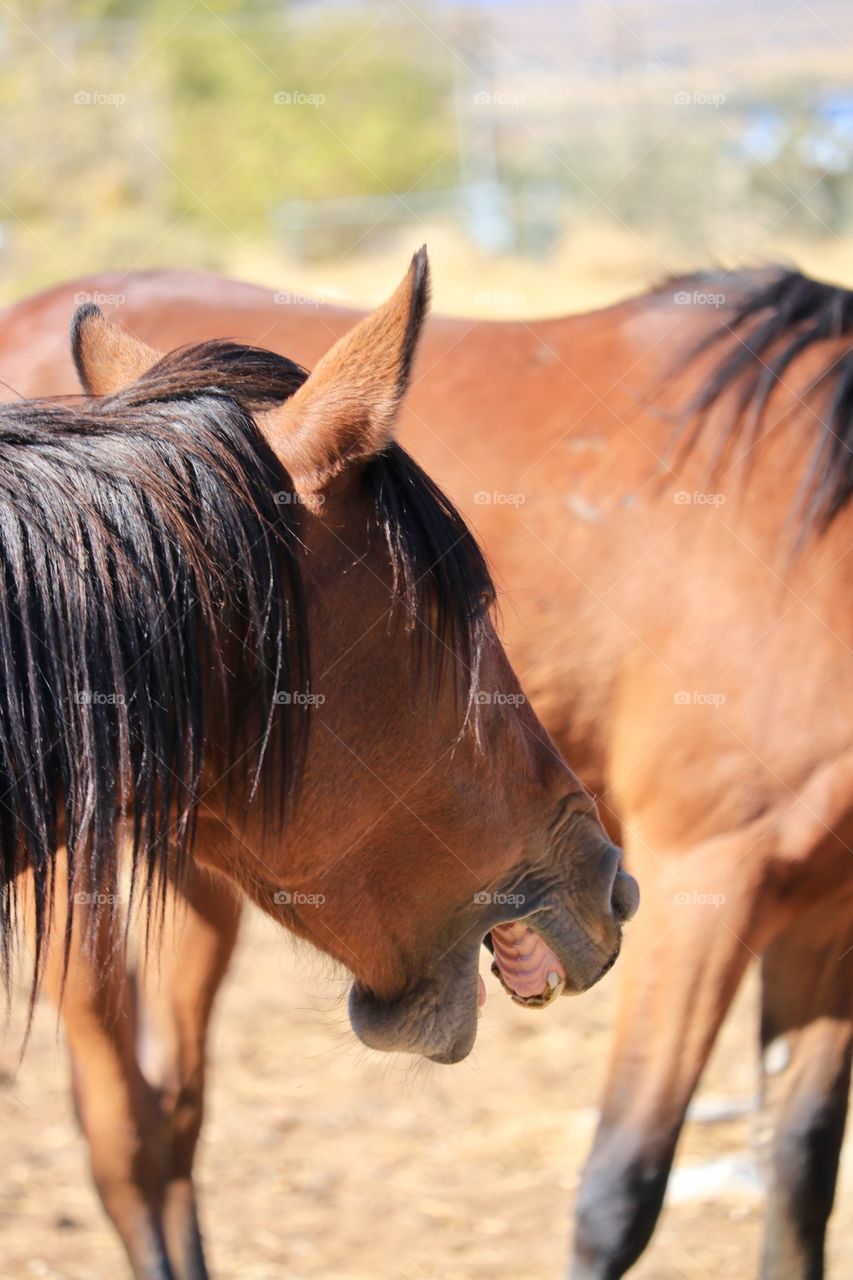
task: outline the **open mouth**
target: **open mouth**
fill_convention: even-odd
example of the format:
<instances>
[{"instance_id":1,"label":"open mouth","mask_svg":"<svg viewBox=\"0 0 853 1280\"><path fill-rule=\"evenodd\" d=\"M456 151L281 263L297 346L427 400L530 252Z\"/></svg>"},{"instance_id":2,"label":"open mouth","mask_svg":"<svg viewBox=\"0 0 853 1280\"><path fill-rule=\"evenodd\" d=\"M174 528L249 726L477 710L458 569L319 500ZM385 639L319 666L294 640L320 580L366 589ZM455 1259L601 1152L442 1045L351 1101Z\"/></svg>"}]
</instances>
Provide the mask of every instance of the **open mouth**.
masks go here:
<instances>
[{"instance_id":1,"label":"open mouth","mask_svg":"<svg viewBox=\"0 0 853 1280\"><path fill-rule=\"evenodd\" d=\"M526 1008L544 1008L564 993L583 992L605 975L619 954L623 921L630 919L637 907L638 891L634 880L621 870L621 852L610 847L609 911L591 907L580 900L569 906L550 891L522 883L513 886L512 903L482 913L423 976L396 997L380 998L356 981L350 990L349 1013L354 1032L370 1048L417 1053L438 1063L457 1063L471 1051L477 1035L478 1009L486 1000L486 990L478 971L481 943L488 947L494 958L493 971L513 1001ZM523 918L513 917L519 897L529 911Z\"/></svg>"},{"instance_id":2,"label":"open mouth","mask_svg":"<svg viewBox=\"0 0 853 1280\"><path fill-rule=\"evenodd\" d=\"M567 977L564 965L542 936L524 920L512 920L506 924L496 924L483 940L493 955L492 972L515 1003L529 1009L543 1009L566 991ZM485 987L480 985L479 1002L481 1007L485 1001Z\"/></svg>"},{"instance_id":3,"label":"open mouth","mask_svg":"<svg viewBox=\"0 0 853 1280\"><path fill-rule=\"evenodd\" d=\"M528 1008L543 1008L560 996L567 987L567 974L563 964L541 935L525 921L520 920L494 926L484 941L494 957L491 970L514 1002ZM484 1004L485 988L481 985L479 1003Z\"/></svg>"}]
</instances>

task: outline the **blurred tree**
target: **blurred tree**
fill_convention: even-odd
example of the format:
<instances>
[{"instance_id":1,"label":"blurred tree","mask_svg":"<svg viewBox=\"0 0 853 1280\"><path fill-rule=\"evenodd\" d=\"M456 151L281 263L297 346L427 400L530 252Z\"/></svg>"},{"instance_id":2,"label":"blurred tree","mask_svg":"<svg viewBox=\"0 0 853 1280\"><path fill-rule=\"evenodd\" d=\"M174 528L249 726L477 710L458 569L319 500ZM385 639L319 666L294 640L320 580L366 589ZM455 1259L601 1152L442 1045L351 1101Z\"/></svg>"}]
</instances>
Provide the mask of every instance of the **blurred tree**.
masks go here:
<instances>
[{"instance_id":1,"label":"blurred tree","mask_svg":"<svg viewBox=\"0 0 853 1280\"><path fill-rule=\"evenodd\" d=\"M173 259L218 266L237 237L266 242L272 234L274 206L288 199L405 191L453 182L455 145L446 50L437 42L413 41L411 21L384 24L366 40L379 13L371 9L307 13L301 9L244 0L211 0L177 16L172 0L77 0L70 8L60 0L42 0L19 17L6 10L0 17L0 110L15 124L0 140L5 189L0 189L0 215L6 222L5 276L37 283L99 265L145 265Z\"/></svg>"},{"instance_id":2,"label":"blurred tree","mask_svg":"<svg viewBox=\"0 0 853 1280\"><path fill-rule=\"evenodd\" d=\"M759 76L749 58L718 94L720 71L703 62L702 27L678 54L690 92L674 83L671 68L608 23L586 32L587 47L549 46L549 25L531 57L493 38L493 16L482 5L473 15L420 0L421 8L373 2L307 4L286 0L21 0L0 7L0 276L8 293L101 267L141 267L172 263L225 268L236 258L273 252L283 236L278 206L301 201L308 222L321 220L312 200L344 196L407 197L407 193L463 187L451 216L486 223L493 208L510 224L505 240L538 257L571 237L574 227L605 224L637 242L686 246L698 261L734 249L755 258L774 231L832 238L853 217L853 97L835 75L800 72L779 81L778 63ZM363 222L314 231L313 247L336 256L371 236L372 204Z\"/></svg>"}]
</instances>

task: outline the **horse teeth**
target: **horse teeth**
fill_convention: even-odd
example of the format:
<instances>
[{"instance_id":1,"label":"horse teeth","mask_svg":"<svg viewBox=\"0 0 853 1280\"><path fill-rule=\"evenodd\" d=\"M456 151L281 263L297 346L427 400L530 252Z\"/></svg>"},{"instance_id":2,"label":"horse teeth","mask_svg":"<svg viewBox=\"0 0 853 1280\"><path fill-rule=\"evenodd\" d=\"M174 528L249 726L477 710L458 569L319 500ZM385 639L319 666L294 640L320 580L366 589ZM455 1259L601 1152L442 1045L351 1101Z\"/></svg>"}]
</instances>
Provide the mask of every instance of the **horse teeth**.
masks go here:
<instances>
[{"instance_id":1,"label":"horse teeth","mask_svg":"<svg viewBox=\"0 0 853 1280\"><path fill-rule=\"evenodd\" d=\"M561 979L556 971L551 971L547 976L547 982L550 989L555 989L561 984Z\"/></svg>"}]
</instances>

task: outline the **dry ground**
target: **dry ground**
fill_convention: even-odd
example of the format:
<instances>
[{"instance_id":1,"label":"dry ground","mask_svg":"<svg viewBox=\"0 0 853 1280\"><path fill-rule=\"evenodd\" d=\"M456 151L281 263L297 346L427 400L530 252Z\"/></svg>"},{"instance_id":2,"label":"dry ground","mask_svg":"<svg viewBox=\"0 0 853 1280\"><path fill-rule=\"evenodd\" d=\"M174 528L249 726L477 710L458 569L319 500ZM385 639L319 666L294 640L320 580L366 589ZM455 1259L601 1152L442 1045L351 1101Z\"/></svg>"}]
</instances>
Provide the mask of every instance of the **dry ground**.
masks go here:
<instances>
[{"instance_id":1,"label":"dry ground","mask_svg":"<svg viewBox=\"0 0 853 1280\"><path fill-rule=\"evenodd\" d=\"M593 992L538 1014L519 1010L488 976L489 995L474 1055L456 1068L425 1066L375 1055L357 1046L346 1023L342 980L304 950L296 952L276 926L255 917L247 924L215 1025L209 1118L201 1151L199 1175L208 1248L219 1280L501 1280L558 1280L566 1247L568 1216L594 1120L618 981L618 969ZM0 1046L2 1161L0 1172L0 1280L48 1277L65 1280L103 1280L124 1275L121 1255L88 1182L84 1147L75 1126L68 1095L65 1058L52 1009L41 1006L26 1059L17 1069L18 1036L9 1031ZM652 1247L635 1273L640 1280L742 1280L754 1275L760 1236L760 1195L736 1164L747 1157L751 1119L690 1122L679 1152L680 1177ZM702 1086L706 1111L724 1100L747 1102L754 1087L754 985L746 986ZM833 1280L853 1274L853 1145L848 1141L831 1249ZM687 1170L705 1167L698 1192Z\"/></svg>"}]
</instances>

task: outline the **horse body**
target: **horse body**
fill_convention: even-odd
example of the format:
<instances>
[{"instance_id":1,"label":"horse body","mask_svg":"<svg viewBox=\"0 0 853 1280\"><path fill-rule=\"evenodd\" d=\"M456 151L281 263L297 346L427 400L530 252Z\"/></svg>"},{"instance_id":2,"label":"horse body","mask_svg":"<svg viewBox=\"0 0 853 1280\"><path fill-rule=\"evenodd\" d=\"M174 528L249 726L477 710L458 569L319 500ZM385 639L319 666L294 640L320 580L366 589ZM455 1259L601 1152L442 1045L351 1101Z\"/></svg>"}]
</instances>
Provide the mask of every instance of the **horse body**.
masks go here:
<instances>
[{"instance_id":1,"label":"horse body","mask_svg":"<svg viewBox=\"0 0 853 1280\"><path fill-rule=\"evenodd\" d=\"M675 411L685 390L671 385L680 357L720 321L716 311L672 306L670 294L652 294L593 315L526 323L489 323L434 317L424 332L421 375L403 408L399 435L429 473L437 474L481 535L500 579L504 643L553 738L610 809L640 818L657 847L682 845L750 822L801 788L809 776L850 749L852 619L846 601L853 574L849 556L853 517L847 510L797 559L785 534L809 452L815 410L799 400L818 368L843 356L846 343L807 354L792 390L781 389L773 410L781 423L761 445L760 468L746 442L716 481L707 474L715 438L676 472L667 468ZM324 305L275 303L269 291L190 271L86 279L81 296L121 296L116 314L135 335L172 347L218 334L268 345L311 368L329 343L350 328L360 313ZM0 365L19 394L69 394L74 388L73 370L56 332L67 313L71 284L17 306L0 330ZM679 794L647 784L659 757L627 767L643 747L639 732L649 740L662 736L679 761ZM671 709L676 694L687 692L694 707L711 707L711 715ZM774 673L771 696L754 669L759 645L763 668ZM28 307L34 310L35 346L25 324ZM828 644L835 679L826 680ZM703 363L689 378L702 381Z\"/></svg>"},{"instance_id":2,"label":"horse body","mask_svg":"<svg viewBox=\"0 0 853 1280\"><path fill-rule=\"evenodd\" d=\"M498 573L506 648L550 734L600 800L609 831L623 842L646 893L627 951L618 1025L598 1133L579 1196L573 1278L603 1280L622 1275L648 1243L660 1207L683 1116L728 1004L749 961L763 956L762 1046L785 1036L792 1062L782 1081L768 1082L780 1119L772 1154L765 1276L819 1277L849 1087L853 920L853 669L853 508L843 502L821 523L804 515L803 486L827 420L826 400L813 381L846 358L844 328L821 330L774 379L763 414L756 411L759 394L733 375L702 410L692 449L672 450L678 417L718 370L718 346L694 354L713 334L761 373L814 319L769 302L753 319L778 318L769 349L750 350L755 327L738 328L737 306L757 283L734 278L724 307L686 306L670 288L595 314L540 322L494 323L434 318L424 336L421 373L402 412L401 438L475 523ZM311 367L331 340L351 326L356 314L329 307L277 303L268 291L185 272L80 281L13 308L0 326L0 371L22 393L69 393L74 379L59 337L72 290L121 297L118 317L135 335L171 345L220 334L265 344ZM836 311L837 298L817 296L813 310Z\"/></svg>"}]
</instances>

